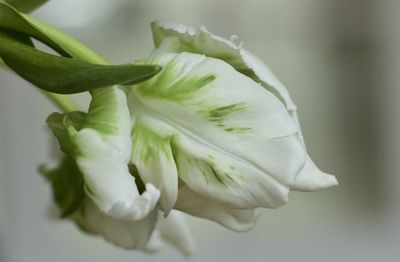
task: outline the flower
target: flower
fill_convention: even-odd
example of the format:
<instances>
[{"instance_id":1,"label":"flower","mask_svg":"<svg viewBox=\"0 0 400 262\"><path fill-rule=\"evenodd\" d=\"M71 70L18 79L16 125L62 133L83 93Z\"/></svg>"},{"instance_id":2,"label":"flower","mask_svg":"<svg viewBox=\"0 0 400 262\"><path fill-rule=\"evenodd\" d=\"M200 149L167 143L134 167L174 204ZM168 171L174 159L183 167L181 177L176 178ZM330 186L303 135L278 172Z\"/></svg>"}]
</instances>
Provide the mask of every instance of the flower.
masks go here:
<instances>
[{"instance_id":1,"label":"flower","mask_svg":"<svg viewBox=\"0 0 400 262\"><path fill-rule=\"evenodd\" d=\"M300 128L295 106L285 88L258 58L231 40L224 39L209 32L204 28L199 29L175 23L156 21L152 25L155 48L149 57L135 63L160 65L164 68L151 79L132 86L116 86L92 91L92 100L88 113L76 112L65 114L53 113L47 121L67 157L58 170L44 172L52 183L56 201L59 207L84 230L101 235L106 239L118 245L129 248L143 248L156 245L159 232L154 230L159 213L163 213L176 226L184 226L175 210L214 221L235 231L244 231L253 227L255 219L255 207L276 208L287 202L290 190L313 191L338 184L335 177L321 172L307 154ZM183 246L183 250L191 250L192 244L185 246L184 242L192 243L187 230L170 230L170 239ZM67 182L58 187L55 181L58 173L75 174L78 183Z\"/></svg>"}]
</instances>

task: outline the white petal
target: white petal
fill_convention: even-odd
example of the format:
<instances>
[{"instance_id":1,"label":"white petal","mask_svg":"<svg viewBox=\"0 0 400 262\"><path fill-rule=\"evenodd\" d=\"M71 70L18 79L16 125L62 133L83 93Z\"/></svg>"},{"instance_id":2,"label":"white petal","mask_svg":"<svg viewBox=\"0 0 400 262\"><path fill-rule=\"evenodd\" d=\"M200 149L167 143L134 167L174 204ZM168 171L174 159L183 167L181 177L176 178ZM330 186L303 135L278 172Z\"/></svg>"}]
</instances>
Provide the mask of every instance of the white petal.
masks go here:
<instances>
[{"instance_id":1,"label":"white petal","mask_svg":"<svg viewBox=\"0 0 400 262\"><path fill-rule=\"evenodd\" d=\"M178 211L174 210L165 218L160 218L157 227L159 230L163 239L171 244L180 250L185 256L191 255L196 251L196 245L193 237L186 220L183 214Z\"/></svg>"},{"instance_id":2,"label":"white petal","mask_svg":"<svg viewBox=\"0 0 400 262\"><path fill-rule=\"evenodd\" d=\"M315 164L310 157L307 153L305 164L300 172L296 178L295 185L290 190L305 191L315 191L327 188L338 185L338 182L335 176L322 172ZM298 133L298 138L302 143L304 148L306 148L303 137L301 132ZM300 129L300 122L299 124L298 116L296 112L293 113L293 118L299 127Z\"/></svg>"},{"instance_id":3,"label":"white petal","mask_svg":"<svg viewBox=\"0 0 400 262\"><path fill-rule=\"evenodd\" d=\"M153 254L159 251L163 247L164 243L161 237L160 233L157 228L155 228L144 248L144 251Z\"/></svg>"},{"instance_id":4,"label":"white petal","mask_svg":"<svg viewBox=\"0 0 400 262\"><path fill-rule=\"evenodd\" d=\"M171 51L178 52L187 52L203 54L209 57L214 57L223 60L236 68L244 64L240 57L240 46L228 40L211 33L204 27L198 28L185 25L168 21L156 21L151 24L152 28L154 44L156 48L162 45L164 40L169 37L177 37L179 40L179 49L178 51L176 43Z\"/></svg>"},{"instance_id":5,"label":"white petal","mask_svg":"<svg viewBox=\"0 0 400 262\"><path fill-rule=\"evenodd\" d=\"M272 94L246 76L239 73L223 61L194 54L186 53L177 54L167 53L141 62L159 64L163 66L163 70L150 80L130 88L129 97L131 109L136 118L156 119L164 124L158 124L152 129L154 133L165 134L172 138L172 151L178 153L181 158L175 157L180 178L197 193L210 195L234 208L251 208L259 206L274 208L281 205L287 201L288 188L294 184L295 178L305 162L305 152L297 137L298 127L279 100ZM228 183L221 184L213 172L218 172ZM200 172L207 172L208 181Z\"/></svg>"},{"instance_id":6,"label":"white petal","mask_svg":"<svg viewBox=\"0 0 400 262\"><path fill-rule=\"evenodd\" d=\"M280 98L280 99L285 105L289 111L295 111L297 108L293 102L287 90L279 80L275 76L265 63L257 57L248 51L244 49L240 49L241 58L248 68L248 69L252 70L255 75L263 82L263 86L272 92L274 92L276 96Z\"/></svg>"},{"instance_id":7,"label":"white petal","mask_svg":"<svg viewBox=\"0 0 400 262\"><path fill-rule=\"evenodd\" d=\"M162 126L158 126L159 121L153 121L150 123L150 117L141 116L136 118L132 133L132 153L131 160L134 163L143 182L147 183L151 183L157 187L161 193L160 200L160 204L163 211L167 213L173 208L178 194L178 175L171 148L171 137L167 134L164 135L159 131L162 130Z\"/></svg>"},{"instance_id":8,"label":"white petal","mask_svg":"<svg viewBox=\"0 0 400 262\"><path fill-rule=\"evenodd\" d=\"M315 191L327 188L338 185L338 182L334 175L327 174L318 169L318 168L307 154L306 162L303 168L299 174L296 179L295 185L290 189L300 191Z\"/></svg>"},{"instance_id":9,"label":"white petal","mask_svg":"<svg viewBox=\"0 0 400 262\"><path fill-rule=\"evenodd\" d=\"M179 191L179 195L177 201L176 208L189 214L194 216L208 219L216 222L234 231L247 231L253 228L256 217L253 209L236 209L228 207L225 204L217 202L211 199L196 193L186 186L182 186Z\"/></svg>"},{"instance_id":10,"label":"white petal","mask_svg":"<svg viewBox=\"0 0 400 262\"><path fill-rule=\"evenodd\" d=\"M267 66L258 58L246 50L242 48L242 43L238 44L230 40L223 38L208 31L205 27L197 28L185 25L167 21L156 21L152 23L153 38L156 47L162 46L165 39L170 39L174 37L179 39L180 45L175 42L171 51L176 52L187 52L203 54L210 57L214 57L223 60L231 65L239 71L256 75L254 80L262 82L265 87L279 97L289 110L295 110L296 107L292 101L288 92Z\"/></svg>"},{"instance_id":11,"label":"white petal","mask_svg":"<svg viewBox=\"0 0 400 262\"><path fill-rule=\"evenodd\" d=\"M146 252L153 253L158 252L164 245L164 240L170 244L178 249L184 256L192 255L196 249L196 245L191 232L185 218L183 214L173 209L167 217L159 217L158 223L144 249Z\"/></svg>"},{"instance_id":12,"label":"white petal","mask_svg":"<svg viewBox=\"0 0 400 262\"><path fill-rule=\"evenodd\" d=\"M242 47L242 43L238 44L233 41L225 39L207 31L204 27L198 28L188 26L172 22L164 21L156 21L152 23L152 27L154 42L160 53L168 49L174 52L189 52L203 54L207 56L218 58L230 64L237 70L250 77L257 82L260 82L265 88L271 92L283 103L294 120L298 123L296 110L296 106L291 99L287 90L266 65L257 57ZM303 170L298 181L304 181L297 185L294 189L305 188L321 189L335 184L336 179L330 175L323 174L314 164L308 164ZM299 124L299 129L298 138L303 144L303 140ZM315 183L321 183L319 186Z\"/></svg>"},{"instance_id":13,"label":"white petal","mask_svg":"<svg viewBox=\"0 0 400 262\"><path fill-rule=\"evenodd\" d=\"M174 141L174 145L176 144L174 151L180 179L194 191L211 199L222 202L228 207L249 209L258 207L275 208L287 203L290 185L286 185L278 179L270 175L272 171L263 170L256 166L244 160L190 139L185 136L177 136ZM274 169L274 165L287 165L286 167L293 165L290 159L297 159L302 152L300 145L298 148L301 152L294 152L295 155L290 156L290 152L295 149L290 145L297 142L294 138L280 138L269 143L265 142L263 144L265 163ZM243 150L248 150L248 148L243 147ZM256 143L252 148L256 148ZM277 167L281 171L284 169ZM282 155L286 157L281 159Z\"/></svg>"},{"instance_id":14,"label":"white petal","mask_svg":"<svg viewBox=\"0 0 400 262\"><path fill-rule=\"evenodd\" d=\"M141 249L145 247L154 229L157 218L157 210L152 211L148 216L141 220L132 221L116 219L100 211L94 203L87 197L82 204L81 210L74 215L73 219L81 228L89 233L96 234L101 236L108 241L118 246L129 249Z\"/></svg>"},{"instance_id":15,"label":"white petal","mask_svg":"<svg viewBox=\"0 0 400 262\"><path fill-rule=\"evenodd\" d=\"M154 208L159 198L159 191L151 184L146 184L146 192L140 195L136 186L134 177L129 173L128 164L130 160L131 148L131 121L125 93L118 88L106 88L93 91L93 99L84 125L82 129L78 131L71 126L68 127L69 138L75 147L74 157L78 166L84 177L86 193L96 204L102 211L116 218L133 219L141 219L147 216Z\"/></svg>"}]
</instances>

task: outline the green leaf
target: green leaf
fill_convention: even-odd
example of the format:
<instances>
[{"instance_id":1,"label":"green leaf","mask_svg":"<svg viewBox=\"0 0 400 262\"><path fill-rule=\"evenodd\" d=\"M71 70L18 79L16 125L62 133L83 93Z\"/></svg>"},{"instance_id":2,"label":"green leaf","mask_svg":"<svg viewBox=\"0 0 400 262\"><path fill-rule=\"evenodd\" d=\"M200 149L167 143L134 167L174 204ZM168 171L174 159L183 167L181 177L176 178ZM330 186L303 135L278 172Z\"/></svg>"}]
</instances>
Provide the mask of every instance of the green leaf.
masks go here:
<instances>
[{"instance_id":1,"label":"green leaf","mask_svg":"<svg viewBox=\"0 0 400 262\"><path fill-rule=\"evenodd\" d=\"M106 87L117 84L126 85L132 85L147 80L161 70L159 66L149 66L145 65L141 66L128 64L124 65L103 65L108 63L91 50L72 38L52 27L19 12L5 2L0 2L0 56L4 63L22 77L33 84L46 91L61 94L72 94L91 90L97 88ZM34 48L30 39L31 37L40 41L52 48L64 57L55 56L41 51Z\"/></svg>"},{"instance_id":2,"label":"green leaf","mask_svg":"<svg viewBox=\"0 0 400 262\"><path fill-rule=\"evenodd\" d=\"M22 33L28 37L32 37L54 49L59 53L64 56L72 56L66 50L54 41L44 32L36 26L31 23L28 19L30 17L26 17L21 13L20 13L10 5L3 1L0 1L0 28L16 32Z\"/></svg>"},{"instance_id":3,"label":"green leaf","mask_svg":"<svg viewBox=\"0 0 400 262\"><path fill-rule=\"evenodd\" d=\"M14 7L24 12L28 12L32 11L42 5L49 0L6 0L7 4L8 3Z\"/></svg>"},{"instance_id":4,"label":"green leaf","mask_svg":"<svg viewBox=\"0 0 400 262\"><path fill-rule=\"evenodd\" d=\"M126 85L132 85L141 82L150 78L160 71L160 66L119 65L101 65L89 63L81 59L61 57L48 54L22 43L8 33L0 32L0 55L7 66L13 70L23 78L40 88L46 91L61 94L70 94L83 92L98 88L105 87L117 84Z\"/></svg>"},{"instance_id":5,"label":"green leaf","mask_svg":"<svg viewBox=\"0 0 400 262\"><path fill-rule=\"evenodd\" d=\"M0 0L0 29L10 30L9 31L21 33L27 37L31 37L41 42L55 50L62 56L80 58L92 63L107 64L107 61L102 58L89 48L65 33L43 22L28 15L19 12L13 7L5 2Z\"/></svg>"},{"instance_id":6,"label":"green leaf","mask_svg":"<svg viewBox=\"0 0 400 262\"><path fill-rule=\"evenodd\" d=\"M65 217L72 214L80 207L81 203L85 196L84 191L84 186L83 177L78 168L74 160L70 156L65 156L58 167L52 170L48 170L42 166L38 169L46 178L50 182L52 186L54 199L58 206L61 210L61 217Z\"/></svg>"}]
</instances>

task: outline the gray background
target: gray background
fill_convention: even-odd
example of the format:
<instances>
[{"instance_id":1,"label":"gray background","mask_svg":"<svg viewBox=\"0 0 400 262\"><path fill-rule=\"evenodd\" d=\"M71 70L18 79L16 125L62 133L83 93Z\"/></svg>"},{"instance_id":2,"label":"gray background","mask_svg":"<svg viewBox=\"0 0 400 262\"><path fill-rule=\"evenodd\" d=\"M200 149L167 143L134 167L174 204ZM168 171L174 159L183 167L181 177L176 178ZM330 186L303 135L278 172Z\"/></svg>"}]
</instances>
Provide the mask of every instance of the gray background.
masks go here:
<instances>
[{"instance_id":1,"label":"gray background","mask_svg":"<svg viewBox=\"0 0 400 262\"><path fill-rule=\"evenodd\" d=\"M336 175L341 186L316 193L291 193L289 204L277 210L263 210L254 231L241 234L231 232L211 222L188 217L198 245L198 252L189 261L398 261L400 236L400 102L400 72L400 54L399 1L282 0L278 1L182 0L68 0L52 0L33 14L56 25L82 41L114 63L126 63L145 56L153 49L149 22L155 19L167 19L198 26L206 25L209 30L223 36L239 35L246 47L264 60L287 87L298 107L304 133L310 154L322 169ZM122 250L106 243L101 239L84 235L69 222L51 220L46 214L51 201L49 186L36 172L38 164L51 161L55 153L50 134L44 123L48 114L56 110L37 90L10 72L2 70L0 74L0 262L50 261L186 261L183 257L171 248L166 247L158 255L150 256L140 252ZM89 99L85 96L76 96L83 105Z\"/></svg>"}]
</instances>

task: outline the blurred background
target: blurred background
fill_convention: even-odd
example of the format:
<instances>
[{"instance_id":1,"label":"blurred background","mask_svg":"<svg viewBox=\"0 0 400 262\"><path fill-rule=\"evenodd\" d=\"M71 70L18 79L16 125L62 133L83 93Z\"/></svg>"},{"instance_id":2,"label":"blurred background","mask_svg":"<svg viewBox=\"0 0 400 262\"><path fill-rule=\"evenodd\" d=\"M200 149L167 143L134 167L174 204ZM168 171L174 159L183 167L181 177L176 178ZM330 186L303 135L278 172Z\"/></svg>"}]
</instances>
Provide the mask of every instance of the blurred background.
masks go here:
<instances>
[{"instance_id":1,"label":"blurred background","mask_svg":"<svg viewBox=\"0 0 400 262\"><path fill-rule=\"evenodd\" d=\"M400 1L344 0L246 0L197 0L51 0L32 14L63 29L115 63L126 63L146 56L152 49L150 22L155 19L166 19L197 26L204 25L211 31L222 36L238 35L246 47L265 61L289 90L299 109L300 118L309 153L320 168L337 176L341 186L314 193L292 193L288 204L277 210L261 210L259 220L254 230L247 233L233 233L211 222L188 217L194 235L198 244L198 253L188 261L398 261L400 238L400 53ZM84 235L68 221L54 221L48 218L47 211L51 201L50 186L37 174L37 165L52 160L51 136L45 125L45 118L57 109L34 88L10 72L1 70L0 78L0 262L52 261L62 262L79 261L186 261L177 251L167 247L153 257L137 251L126 251L115 247L98 238ZM84 103L88 97L77 97Z\"/></svg>"}]
</instances>

